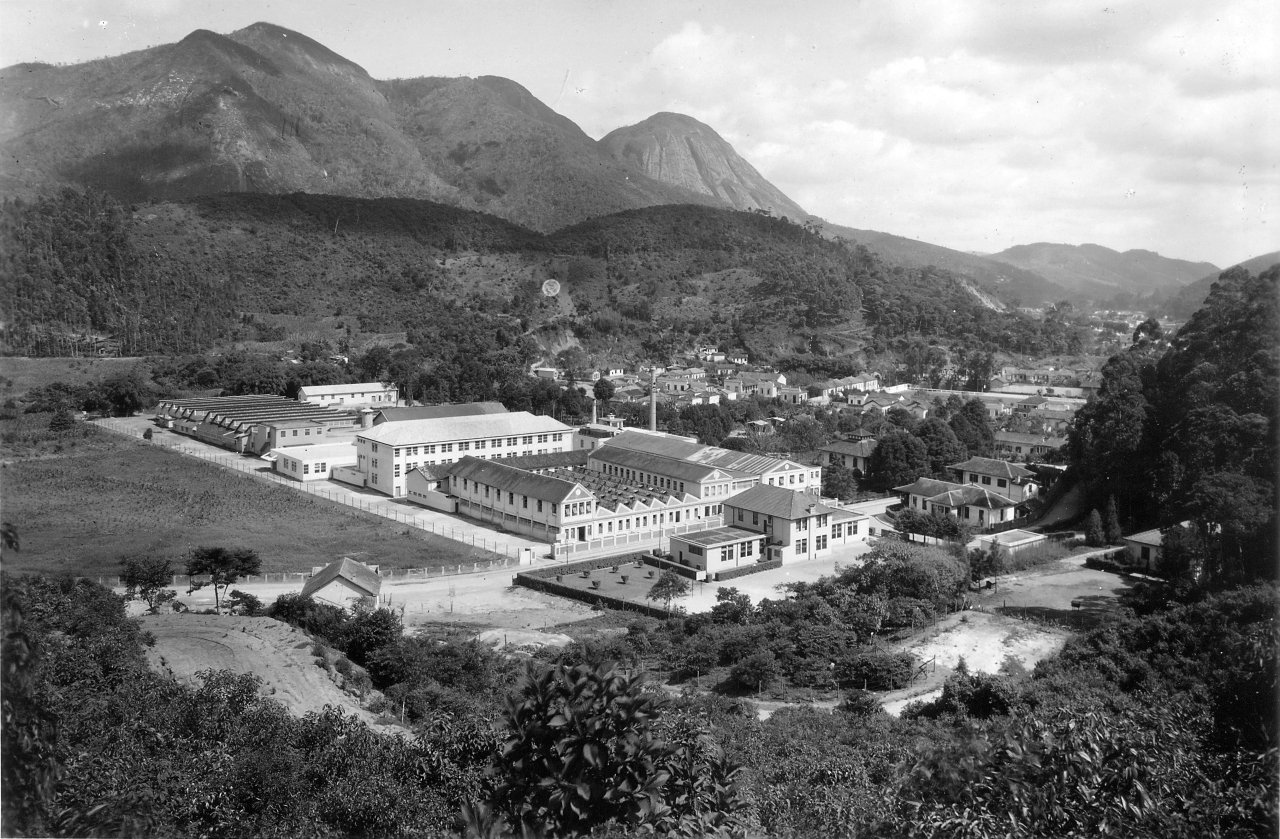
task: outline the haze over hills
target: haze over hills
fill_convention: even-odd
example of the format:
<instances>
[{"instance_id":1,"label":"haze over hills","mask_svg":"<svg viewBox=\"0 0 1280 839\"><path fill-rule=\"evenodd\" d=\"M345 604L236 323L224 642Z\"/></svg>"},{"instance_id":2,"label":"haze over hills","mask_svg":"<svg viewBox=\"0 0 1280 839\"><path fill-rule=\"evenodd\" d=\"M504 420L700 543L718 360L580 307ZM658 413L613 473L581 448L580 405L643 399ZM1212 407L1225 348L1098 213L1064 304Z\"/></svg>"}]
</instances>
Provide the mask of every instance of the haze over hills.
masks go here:
<instances>
[{"instance_id":1,"label":"haze over hills","mask_svg":"<svg viewBox=\"0 0 1280 839\"><path fill-rule=\"evenodd\" d=\"M1171 259L1147 250L1130 250L1122 253L1096 244L1069 245L1042 242L1013 247L992 255L991 258L1034 272L1074 293L1086 295L1101 300L1121 292L1144 294L1166 291L1183 286L1219 269L1211 263Z\"/></svg>"}]
</instances>

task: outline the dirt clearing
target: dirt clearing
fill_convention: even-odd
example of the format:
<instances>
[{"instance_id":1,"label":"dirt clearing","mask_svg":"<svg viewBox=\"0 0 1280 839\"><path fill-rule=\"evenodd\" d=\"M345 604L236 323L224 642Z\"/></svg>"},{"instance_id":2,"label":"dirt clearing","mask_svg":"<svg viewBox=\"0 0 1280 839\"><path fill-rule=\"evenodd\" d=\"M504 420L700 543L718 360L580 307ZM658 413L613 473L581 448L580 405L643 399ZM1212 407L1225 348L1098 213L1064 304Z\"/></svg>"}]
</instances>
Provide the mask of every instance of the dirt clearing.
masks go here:
<instances>
[{"instance_id":1,"label":"dirt clearing","mask_svg":"<svg viewBox=\"0 0 1280 839\"><path fill-rule=\"evenodd\" d=\"M286 624L267 618L173 613L141 617L143 627L155 637L157 643L147 651L148 663L158 672L171 675L180 681L191 682L199 671L211 669L254 674L263 680L263 692L299 717L333 704L383 732L403 732L399 726L378 725L376 716L360 706L358 700L338 687L312 651L315 644L306 634Z\"/></svg>"}]
</instances>

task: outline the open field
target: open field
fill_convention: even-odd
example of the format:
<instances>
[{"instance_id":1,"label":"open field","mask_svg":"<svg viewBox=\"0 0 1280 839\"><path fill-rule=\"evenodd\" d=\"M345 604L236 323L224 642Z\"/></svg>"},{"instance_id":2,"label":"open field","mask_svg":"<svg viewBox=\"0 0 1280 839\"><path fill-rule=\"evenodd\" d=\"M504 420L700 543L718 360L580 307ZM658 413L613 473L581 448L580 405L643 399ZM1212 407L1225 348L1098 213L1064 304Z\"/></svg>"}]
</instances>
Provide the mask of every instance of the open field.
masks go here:
<instances>
[{"instance_id":1,"label":"open field","mask_svg":"<svg viewBox=\"0 0 1280 839\"><path fill-rule=\"evenodd\" d=\"M22 550L5 555L5 569L11 573L68 573L87 576L115 575L122 557L148 553L173 558L178 572L187 551L201 545L247 546L259 552L265 572L304 571L346 556L392 568L435 568L492 559L493 555L450 540L182 455L166 448L126 438L81 424L74 433L75 445L38 457L6 460L3 470L3 517L17 527Z\"/></svg>"},{"instance_id":2,"label":"open field","mask_svg":"<svg viewBox=\"0 0 1280 839\"><path fill-rule=\"evenodd\" d=\"M76 358L50 357L46 358L0 357L0 401L21 396L32 390L57 382L75 385L106 378L115 373L129 370L144 359L140 358Z\"/></svg>"}]
</instances>

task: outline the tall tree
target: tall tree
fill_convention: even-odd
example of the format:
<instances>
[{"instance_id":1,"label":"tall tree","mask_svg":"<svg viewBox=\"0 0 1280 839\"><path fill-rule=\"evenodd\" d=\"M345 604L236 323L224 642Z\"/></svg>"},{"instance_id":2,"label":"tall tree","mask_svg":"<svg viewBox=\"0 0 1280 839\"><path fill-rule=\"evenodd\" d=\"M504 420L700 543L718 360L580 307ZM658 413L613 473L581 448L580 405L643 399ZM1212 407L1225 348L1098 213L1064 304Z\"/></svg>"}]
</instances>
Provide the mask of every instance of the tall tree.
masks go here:
<instances>
[{"instance_id":1,"label":"tall tree","mask_svg":"<svg viewBox=\"0 0 1280 839\"><path fill-rule=\"evenodd\" d=\"M192 577L188 594L208 585L212 585L215 597L215 611L221 614L221 597L228 587L244 577L258 573L261 566L261 560L257 552L247 548L197 547L191 552L186 565L186 573ZM210 576L210 580L196 582L195 576Z\"/></svg>"},{"instance_id":2,"label":"tall tree","mask_svg":"<svg viewBox=\"0 0 1280 839\"><path fill-rule=\"evenodd\" d=\"M147 604L148 612L155 615L163 605L175 599L178 593L170 588L173 582L173 569L170 560L160 557L130 557L122 560L122 582L125 587L125 596L127 600L141 600Z\"/></svg>"},{"instance_id":3,"label":"tall tree","mask_svg":"<svg viewBox=\"0 0 1280 839\"><path fill-rule=\"evenodd\" d=\"M866 483L874 489L884 491L912 482L930 471L928 452L924 444L910 433L903 430L895 430L881 438L869 459Z\"/></svg>"},{"instance_id":4,"label":"tall tree","mask_svg":"<svg viewBox=\"0 0 1280 839\"><path fill-rule=\"evenodd\" d=\"M915 431L915 435L926 447L930 475L945 479L951 478L947 466L966 460L969 456L966 448L949 425L941 419L930 417L921 422Z\"/></svg>"}]
</instances>

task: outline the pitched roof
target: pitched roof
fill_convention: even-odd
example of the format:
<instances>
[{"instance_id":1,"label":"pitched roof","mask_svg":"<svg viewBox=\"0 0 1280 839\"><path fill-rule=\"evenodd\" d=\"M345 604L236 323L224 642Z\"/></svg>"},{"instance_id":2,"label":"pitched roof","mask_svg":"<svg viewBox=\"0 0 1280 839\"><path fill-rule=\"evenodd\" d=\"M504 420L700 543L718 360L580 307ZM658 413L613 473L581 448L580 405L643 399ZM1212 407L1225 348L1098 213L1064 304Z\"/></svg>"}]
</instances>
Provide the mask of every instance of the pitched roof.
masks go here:
<instances>
[{"instance_id":1,"label":"pitched roof","mask_svg":"<svg viewBox=\"0 0 1280 839\"><path fill-rule=\"evenodd\" d=\"M982 457L973 457L963 462L948 466L950 470L965 472L969 472L1014 480L1034 477L1034 473L1027 469L1004 460Z\"/></svg>"},{"instance_id":2,"label":"pitched roof","mask_svg":"<svg viewBox=\"0 0 1280 839\"><path fill-rule=\"evenodd\" d=\"M338 384L334 385L308 385L300 387L300 392L304 391L309 395L331 395L360 393L372 391L385 392L397 389L395 384L390 385L380 382L367 382L363 383Z\"/></svg>"},{"instance_id":3,"label":"pitched roof","mask_svg":"<svg viewBox=\"0 0 1280 839\"><path fill-rule=\"evenodd\" d=\"M585 467L588 462L590 452L584 448L569 451L504 458L499 461L506 465L533 472L544 470L560 468Z\"/></svg>"},{"instance_id":4,"label":"pitched roof","mask_svg":"<svg viewBox=\"0 0 1280 839\"><path fill-rule=\"evenodd\" d=\"M378 415L382 418L381 422L393 422L444 418L508 413L507 409L499 402L472 402L470 403L445 404L426 406L402 407L387 407L378 411Z\"/></svg>"},{"instance_id":5,"label":"pitched roof","mask_svg":"<svg viewBox=\"0 0 1280 839\"><path fill-rule=\"evenodd\" d=\"M604 442L589 453L589 459L626 468L655 473L685 481L700 483L704 481L716 478L716 473L723 471L713 466L699 464L676 458L663 458L658 462L646 452L619 447L611 446L612 440ZM722 476L726 478L743 476L733 473Z\"/></svg>"},{"instance_id":6,"label":"pitched roof","mask_svg":"<svg viewBox=\"0 0 1280 839\"><path fill-rule=\"evenodd\" d=\"M878 441L874 439L865 439L854 442L846 441L838 441L822 446L819 450L858 457L869 457L878 445Z\"/></svg>"},{"instance_id":7,"label":"pitched roof","mask_svg":"<svg viewBox=\"0 0 1280 839\"><path fill-rule=\"evenodd\" d=\"M450 474L450 481L467 479L493 487L500 491L514 493L560 504L580 485L562 478L536 474L498 462L466 456L453 465Z\"/></svg>"},{"instance_id":8,"label":"pitched roof","mask_svg":"<svg viewBox=\"0 0 1280 839\"><path fill-rule=\"evenodd\" d=\"M550 417L534 415L526 411L501 414L479 415L388 422L361 431L356 437L391 446L453 441L492 437L517 436L552 432L571 433L572 428Z\"/></svg>"},{"instance_id":9,"label":"pitched roof","mask_svg":"<svg viewBox=\"0 0 1280 839\"><path fill-rule=\"evenodd\" d=\"M1000 509L1016 506L1015 502L1002 495L972 484L968 484L953 490L949 490L927 498L927 503L953 507L965 506L992 509Z\"/></svg>"},{"instance_id":10,"label":"pitched roof","mask_svg":"<svg viewBox=\"0 0 1280 839\"><path fill-rule=\"evenodd\" d=\"M758 484L731 497L724 502L725 506L737 508L790 520L796 520L813 515L834 513L835 509L820 502L817 496L788 489L764 484Z\"/></svg>"},{"instance_id":11,"label":"pitched roof","mask_svg":"<svg viewBox=\"0 0 1280 839\"><path fill-rule=\"evenodd\" d=\"M377 572L368 566L347 557L345 557L323 568L304 585L301 594L305 597L312 596L340 577L370 597L376 597L380 591L381 579Z\"/></svg>"},{"instance_id":12,"label":"pitched roof","mask_svg":"<svg viewBox=\"0 0 1280 839\"><path fill-rule=\"evenodd\" d=\"M964 485L957 483L942 480L920 477L911 484L895 487L892 491L900 493L930 497L953 490L961 489Z\"/></svg>"}]
</instances>

